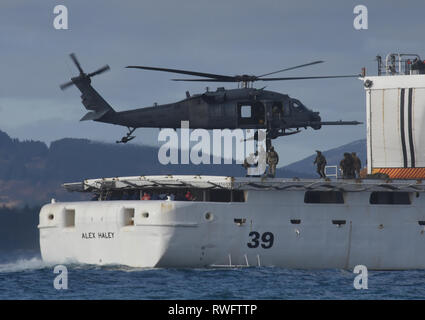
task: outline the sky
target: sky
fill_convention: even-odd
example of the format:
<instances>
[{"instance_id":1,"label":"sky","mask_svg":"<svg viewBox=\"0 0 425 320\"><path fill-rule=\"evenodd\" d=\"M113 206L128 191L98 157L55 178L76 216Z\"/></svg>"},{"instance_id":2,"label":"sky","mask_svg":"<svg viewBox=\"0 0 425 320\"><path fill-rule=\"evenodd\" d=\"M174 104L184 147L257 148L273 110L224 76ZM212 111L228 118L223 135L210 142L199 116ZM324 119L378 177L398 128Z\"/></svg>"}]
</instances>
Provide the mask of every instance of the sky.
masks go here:
<instances>
[{"instance_id":1,"label":"sky","mask_svg":"<svg viewBox=\"0 0 425 320\"><path fill-rule=\"evenodd\" d=\"M207 85L215 91L215 84L174 82L169 80L176 75L158 72L124 69L128 65L147 65L232 75L239 74L261 74L317 60L324 60L324 63L279 74L285 76L358 74L364 66L369 74L377 74L375 55L396 52L425 54L422 38L425 30L425 1L337 1L231 0L223 1L189 0L123 1L1 0L0 6L0 130L6 131L12 137L50 142L65 137L75 137L113 143L125 134L126 128L89 121L78 121L86 112L80 102L80 92L74 87L62 92L58 87L78 73L68 56L75 51L85 71L91 72L106 64L112 67L110 71L92 79L92 86L118 111L183 100L186 89L193 93L202 93ZM279 92L301 100L308 107L319 112L323 120L354 120L365 122L365 93L361 81L355 78L255 83L256 87ZM279 167L311 155L316 149L325 150L366 137L366 124L357 126L325 127L318 131L310 129L299 134L274 140L274 145L280 156ZM56 5L65 5L68 10L69 30L56 30L53 26L55 15L52 11ZM368 12L368 30L356 30L353 25L355 5L366 5ZM158 129L137 129L137 137L132 143L157 145ZM233 89L237 84L218 84Z\"/></svg>"}]
</instances>

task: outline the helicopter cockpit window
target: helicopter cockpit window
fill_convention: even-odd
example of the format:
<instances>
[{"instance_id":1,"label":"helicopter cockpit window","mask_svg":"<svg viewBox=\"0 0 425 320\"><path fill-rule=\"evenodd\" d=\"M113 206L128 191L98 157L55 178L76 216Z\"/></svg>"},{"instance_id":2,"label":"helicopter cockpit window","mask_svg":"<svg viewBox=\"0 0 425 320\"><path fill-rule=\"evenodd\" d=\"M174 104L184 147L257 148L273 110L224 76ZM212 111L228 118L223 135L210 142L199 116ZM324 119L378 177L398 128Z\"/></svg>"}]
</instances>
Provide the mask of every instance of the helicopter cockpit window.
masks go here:
<instances>
[{"instance_id":1,"label":"helicopter cockpit window","mask_svg":"<svg viewBox=\"0 0 425 320\"><path fill-rule=\"evenodd\" d=\"M283 115L283 107L281 102L274 102L272 108L272 110L273 118L278 119L280 119Z\"/></svg>"},{"instance_id":2,"label":"helicopter cockpit window","mask_svg":"<svg viewBox=\"0 0 425 320\"><path fill-rule=\"evenodd\" d=\"M299 101L294 99L293 98L292 103L294 110L299 111L303 111L305 109L304 105Z\"/></svg>"},{"instance_id":3,"label":"helicopter cockpit window","mask_svg":"<svg viewBox=\"0 0 425 320\"><path fill-rule=\"evenodd\" d=\"M290 116L291 110L289 106L289 102L287 101L285 101L285 102L282 107L283 107L283 115L286 116Z\"/></svg>"},{"instance_id":4,"label":"helicopter cockpit window","mask_svg":"<svg viewBox=\"0 0 425 320\"><path fill-rule=\"evenodd\" d=\"M241 108L241 118L251 118L252 114L251 110L251 106L249 105L242 105Z\"/></svg>"}]
</instances>

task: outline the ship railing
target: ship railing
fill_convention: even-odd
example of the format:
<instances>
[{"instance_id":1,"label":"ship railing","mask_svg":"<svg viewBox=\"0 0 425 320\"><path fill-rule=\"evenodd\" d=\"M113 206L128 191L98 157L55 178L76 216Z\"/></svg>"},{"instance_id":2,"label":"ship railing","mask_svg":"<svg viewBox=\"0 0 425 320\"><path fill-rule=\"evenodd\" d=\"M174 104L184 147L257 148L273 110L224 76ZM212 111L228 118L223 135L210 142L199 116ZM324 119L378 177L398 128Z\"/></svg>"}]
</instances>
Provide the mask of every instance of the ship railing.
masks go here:
<instances>
[{"instance_id":1,"label":"ship railing","mask_svg":"<svg viewBox=\"0 0 425 320\"><path fill-rule=\"evenodd\" d=\"M325 170L324 170L326 177L335 177L333 178L338 179L338 166L336 165L333 165L329 166L325 166ZM331 172L328 171L330 168Z\"/></svg>"},{"instance_id":2,"label":"ship railing","mask_svg":"<svg viewBox=\"0 0 425 320\"><path fill-rule=\"evenodd\" d=\"M375 179L314 179L250 177L244 177L184 176L142 176L140 177L126 177L102 179L94 179L88 180L78 183L67 183L63 185L68 191L89 192L98 192L110 190L128 190L171 189L192 189L215 190L219 189L228 190L322 190L326 191L337 190L350 192L363 191L396 191L425 192L425 184L420 180L397 180Z\"/></svg>"},{"instance_id":3,"label":"ship railing","mask_svg":"<svg viewBox=\"0 0 425 320\"><path fill-rule=\"evenodd\" d=\"M385 62L384 64L380 55L376 56L376 60L378 64L378 76L380 76L384 73L386 75L406 75L413 74L413 71L411 67L413 62L416 60L422 61L418 54L402 53L389 53L385 58Z\"/></svg>"}]
</instances>

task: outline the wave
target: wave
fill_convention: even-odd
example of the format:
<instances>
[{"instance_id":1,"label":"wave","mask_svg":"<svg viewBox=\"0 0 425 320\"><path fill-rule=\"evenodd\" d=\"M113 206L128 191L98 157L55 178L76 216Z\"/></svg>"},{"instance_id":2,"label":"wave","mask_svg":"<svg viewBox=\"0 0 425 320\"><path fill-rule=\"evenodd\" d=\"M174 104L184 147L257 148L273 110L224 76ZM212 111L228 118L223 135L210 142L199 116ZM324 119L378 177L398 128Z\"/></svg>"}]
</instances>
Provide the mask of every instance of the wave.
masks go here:
<instances>
[{"instance_id":1,"label":"wave","mask_svg":"<svg viewBox=\"0 0 425 320\"><path fill-rule=\"evenodd\" d=\"M50 265L42 261L41 258L37 257L32 257L34 258L21 258L15 261L0 264L0 273L9 273L26 271L31 270L43 269L49 267L50 267Z\"/></svg>"}]
</instances>

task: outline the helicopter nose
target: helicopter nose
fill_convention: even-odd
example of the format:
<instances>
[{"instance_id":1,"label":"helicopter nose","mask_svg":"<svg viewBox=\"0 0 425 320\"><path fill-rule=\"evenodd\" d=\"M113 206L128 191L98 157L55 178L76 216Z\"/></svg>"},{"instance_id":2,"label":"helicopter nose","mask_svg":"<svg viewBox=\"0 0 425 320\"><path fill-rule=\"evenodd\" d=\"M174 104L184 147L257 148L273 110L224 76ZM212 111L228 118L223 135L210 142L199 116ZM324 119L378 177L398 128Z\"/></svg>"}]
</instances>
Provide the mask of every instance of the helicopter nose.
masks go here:
<instances>
[{"instance_id":1,"label":"helicopter nose","mask_svg":"<svg viewBox=\"0 0 425 320\"><path fill-rule=\"evenodd\" d=\"M320 129L321 127L321 123L320 125L321 119L321 117L320 117L318 112L313 114L311 120L311 121L316 124L313 124L311 127L316 130Z\"/></svg>"}]
</instances>

